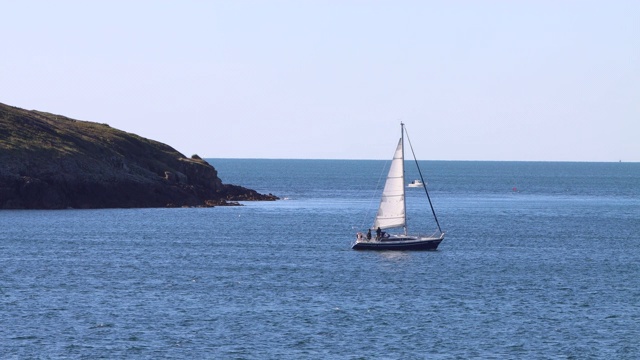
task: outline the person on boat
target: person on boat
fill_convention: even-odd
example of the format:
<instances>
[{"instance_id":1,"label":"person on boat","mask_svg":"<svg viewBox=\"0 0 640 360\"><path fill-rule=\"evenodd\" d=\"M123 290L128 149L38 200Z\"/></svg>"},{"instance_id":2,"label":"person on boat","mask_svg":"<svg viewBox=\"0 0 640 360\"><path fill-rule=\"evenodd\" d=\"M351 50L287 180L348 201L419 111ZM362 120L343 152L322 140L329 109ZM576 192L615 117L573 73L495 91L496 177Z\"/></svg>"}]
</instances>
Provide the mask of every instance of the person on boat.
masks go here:
<instances>
[{"instance_id":1,"label":"person on boat","mask_svg":"<svg viewBox=\"0 0 640 360\"><path fill-rule=\"evenodd\" d=\"M367 235L366 236L367 240L371 240L372 235L371 233L371 229L368 229Z\"/></svg>"},{"instance_id":2,"label":"person on boat","mask_svg":"<svg viewBox=\"0 0 640 360\"><path fill-rule=\"evenodd\" d=\"M377 236L376 239L378 240L380 239L382 235L382 231L380 227L378 227L376 231Z\"/></svg>"}]
</instances>

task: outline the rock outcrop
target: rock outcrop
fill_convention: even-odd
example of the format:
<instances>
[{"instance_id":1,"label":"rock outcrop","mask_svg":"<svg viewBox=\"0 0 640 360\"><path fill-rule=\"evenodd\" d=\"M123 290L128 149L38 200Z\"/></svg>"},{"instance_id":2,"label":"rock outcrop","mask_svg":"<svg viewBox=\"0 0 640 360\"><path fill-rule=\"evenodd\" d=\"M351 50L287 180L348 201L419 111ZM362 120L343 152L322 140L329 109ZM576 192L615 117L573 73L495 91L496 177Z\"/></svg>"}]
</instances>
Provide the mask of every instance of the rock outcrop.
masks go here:
<instances>
[{"instance_id":1,"label":"rock outcrop","mask_svg":"<svg viewBox=\"0 0 640 360\"><path fill-rule=\"evenodd\" d=\"M260 194L256 191L239 186L222 183L215 168L195 154L189 159L168 145L112 128L108 125L71 119L63 116L37 111L29 111L0 103L0 209L122 208L155 207L209 206L236 204L240 201L261 200L276 200L277 196Z\"/></svg>"}]
</instances>

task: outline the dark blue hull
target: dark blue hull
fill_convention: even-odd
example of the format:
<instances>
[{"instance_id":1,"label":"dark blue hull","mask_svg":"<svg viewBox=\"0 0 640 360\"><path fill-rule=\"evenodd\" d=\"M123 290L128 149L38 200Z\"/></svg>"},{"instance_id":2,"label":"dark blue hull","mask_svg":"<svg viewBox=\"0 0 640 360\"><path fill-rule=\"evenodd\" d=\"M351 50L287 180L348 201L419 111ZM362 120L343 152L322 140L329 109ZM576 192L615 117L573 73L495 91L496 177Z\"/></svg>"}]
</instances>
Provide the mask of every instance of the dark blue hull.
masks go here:
<instances>
[{"instance_id":1,"label":"dark blue hull","mask_svg":"<svg viewBox=\"0 0 640 360\"><path fill-rule=\"evenodd\" d=\"M384 239L381 241L360 241L355 243L351 248L355 250L400 250L423 251L435 251L444 238L444 236L440 237L441 238L419 240L397 239Z\"/></svg>"}]
</instances>

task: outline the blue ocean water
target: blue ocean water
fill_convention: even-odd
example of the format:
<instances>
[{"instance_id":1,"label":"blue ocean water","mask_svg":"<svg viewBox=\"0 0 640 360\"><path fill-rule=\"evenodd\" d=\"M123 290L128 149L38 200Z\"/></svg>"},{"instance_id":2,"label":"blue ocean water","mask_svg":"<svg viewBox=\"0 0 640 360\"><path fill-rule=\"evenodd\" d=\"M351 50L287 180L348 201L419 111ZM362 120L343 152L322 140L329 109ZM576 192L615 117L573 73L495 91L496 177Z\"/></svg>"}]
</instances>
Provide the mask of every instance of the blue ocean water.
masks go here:
<instances>
[{"instance_id":1,"label":"blue ocean water","mask_svg":"<svg viewBox=\"0 0 640 360\"><path fill-rule=\"evenodd\" d=\"M640 163L426 162L421 164L439 220L447 236L437 252L362 252L349 249L356 233L371 224L385 172L386 161L209 159L224 181L275 194L286 200L245 204L241 207L38 211L0 211L0 358L87 358L336 359L447 359L492 358L636 359L640 357ZM410 226L420 229L434 226L417 188L407 190ZM420 177L407 166L408 181Z\"/></svg>"}]
</instances>

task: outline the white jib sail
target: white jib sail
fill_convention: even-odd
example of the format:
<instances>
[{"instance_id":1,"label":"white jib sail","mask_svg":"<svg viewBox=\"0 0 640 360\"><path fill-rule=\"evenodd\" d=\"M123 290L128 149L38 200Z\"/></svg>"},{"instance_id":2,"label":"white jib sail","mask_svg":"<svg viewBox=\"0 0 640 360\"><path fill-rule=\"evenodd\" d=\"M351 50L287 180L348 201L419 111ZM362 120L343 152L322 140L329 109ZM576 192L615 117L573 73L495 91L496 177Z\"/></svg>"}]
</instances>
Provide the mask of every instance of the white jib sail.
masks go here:
<instances>
[{"instance_id":1,"label":"white jib sail","mask_svg":"<svg viewBox=\"0 0 640 360\"><path fill-rule=\"evenodd\" d=\"M385 229L404 226L406 221L405 210L404 168L403 149L402 138L400 139L392 161L391 165L382 195L380 204L374 224L374 229L380 228Z\"/></svg>"}]
</instances>

